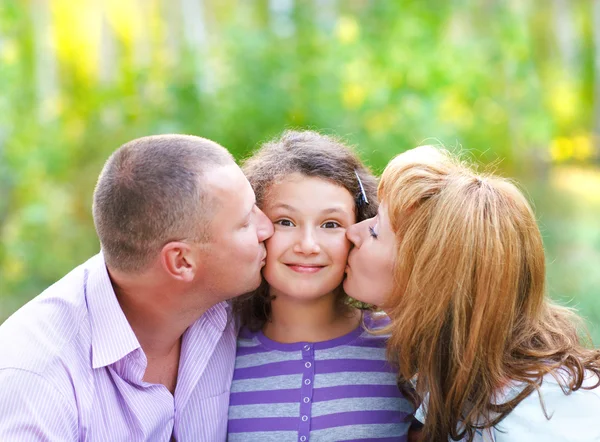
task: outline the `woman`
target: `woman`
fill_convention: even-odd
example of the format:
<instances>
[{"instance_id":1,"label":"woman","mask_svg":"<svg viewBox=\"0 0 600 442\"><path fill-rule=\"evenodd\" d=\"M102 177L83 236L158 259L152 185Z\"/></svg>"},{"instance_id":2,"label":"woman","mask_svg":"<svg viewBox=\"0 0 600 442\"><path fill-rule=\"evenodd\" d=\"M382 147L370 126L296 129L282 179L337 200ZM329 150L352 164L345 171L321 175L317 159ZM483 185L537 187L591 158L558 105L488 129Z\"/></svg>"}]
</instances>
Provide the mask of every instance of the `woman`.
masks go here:
<instances>
[{"instance_id":1,"label":"woman","mask_svg":"<svg viewBox=\"0 0 600 442\"><path fill-rule=\"evenodd\" d=\"M600 440L600 351L585 348L580 341L575 324L578 318L569 309L553 304L545 295L545 266L542 239L530 206L514 184L498 177L479 175L443 150L423 145L398 156L385 168L378 191L381 204L377 216L353 226L346 234L356 247L350 253L344 290L358 300L379 305L391 318L388 356L398 364L400 380L416 379L416 392L425 399L421 408L424 424L422 435L424 441L464 440L526 441Z\"/></svg>"}]
</instances>

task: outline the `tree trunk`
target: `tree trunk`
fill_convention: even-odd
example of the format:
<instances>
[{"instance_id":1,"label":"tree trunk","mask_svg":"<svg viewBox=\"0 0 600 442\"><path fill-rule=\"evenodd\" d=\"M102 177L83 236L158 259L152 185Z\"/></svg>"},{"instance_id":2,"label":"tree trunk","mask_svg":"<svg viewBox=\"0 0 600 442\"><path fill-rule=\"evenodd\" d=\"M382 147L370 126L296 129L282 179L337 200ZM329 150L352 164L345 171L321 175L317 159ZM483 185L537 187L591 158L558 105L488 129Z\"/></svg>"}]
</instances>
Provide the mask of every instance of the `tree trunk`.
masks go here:
<instances>
[{"instance_id":1,"label":"tree trunk","mask_svg":"<svg viewBox=\"0 0 600 442\"><path fill-rule=\"evenodd\" d=\"M31 4L31 8L33 19L35 65L36 93L38 105L38 115L39 121L44 122L53 120L57 115L57 107L56 105L59 92L56 57L51 39L52 33L52 21L48 0L34 0Z\"/></svg>"},{"instance_id":2,"label":"tree trunk","mask_svg":"<svg viewBox=\"0 0 600 442\"><path fill-rule=\"evenodd\" d=\"M596 157L600 160L600 0L594 0L592 5L593 9L593 18L592 16L594 47L594 133Z\"/></svg>"},{"instance_id":3,"label":"tree trunk","mask_svg":"<svg viewBox=\"0 0 600 442\"><path fill-rule=\"evenodd\" d=\"M206 93L213 93L216 89L215 78L214 74L210 68L210 63L208 58L207 43L208 43L205 13L203 0L181 0L182 17L183 21L184 39L188 50L192 52L195 61L196 75L195 85L199 95Z\"/></svg>"},{"instance_id":4,"label":"tree trunk","mask_svg":"<svg viewBox=\"0 0 600 442\"><path fill-rule=\"evenodd\" d=\"M579 49L577 45L577 37L574 22L572 7L573 2L569 0L554 0L554 12L557 42L560 55L563 63L569 75L576 77L578 73L578 69Z\"/></svg>"}]
</instances>

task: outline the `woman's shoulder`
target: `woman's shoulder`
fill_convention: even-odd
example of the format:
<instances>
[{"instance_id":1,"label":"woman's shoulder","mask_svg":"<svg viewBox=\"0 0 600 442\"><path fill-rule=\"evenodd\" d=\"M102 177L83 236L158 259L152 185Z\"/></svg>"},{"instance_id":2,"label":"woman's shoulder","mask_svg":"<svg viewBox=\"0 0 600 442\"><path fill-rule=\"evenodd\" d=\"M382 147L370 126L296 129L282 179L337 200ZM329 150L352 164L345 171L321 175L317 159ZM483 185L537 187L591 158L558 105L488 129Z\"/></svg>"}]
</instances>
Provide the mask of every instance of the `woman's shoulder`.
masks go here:
<instances>
[{"instance_id":1,"label":"woman's shoulder","mask_svg":"<svg viewBox=\"0 0 600 442\"><path fill-rule=\"evenodd\" d=\"M600 387L591 388L597 383L598 379L594 376L588 375L583 383L583 387L566 395L558 381L553 375L546 375L543 380L539 392L534 392L524 399L497 425L492 429L485 429L476 433L473 442L511 442L518 441L525 442L542 441L546 442L573 441L600 441L600 426L598 422L600 415ZM501 403L511 399L522 391L522 386L515 384L506 389L497 401ZM426 418L427 396L415 415L419 421L424 422Z\"/></svg>"},{"instance_id":2,"label":"woman's shoulder","mask_svg":"<svg viewBox=\"0 0 600 442\"><path fill-rule=\"evenodd\" d=\"M591 388L597 383L598 379L590 374L586 378L582 387L586 387L565 394L561 385L553 375L545 375L539 393L534 392L518 404L506 418L496 426L495 439L498 442L521 440L525 441L542 440L550 442L568 440L583 441L600 440L600 426L598 422L600 415L600 387Z\"/></svg>"}]
</instances>

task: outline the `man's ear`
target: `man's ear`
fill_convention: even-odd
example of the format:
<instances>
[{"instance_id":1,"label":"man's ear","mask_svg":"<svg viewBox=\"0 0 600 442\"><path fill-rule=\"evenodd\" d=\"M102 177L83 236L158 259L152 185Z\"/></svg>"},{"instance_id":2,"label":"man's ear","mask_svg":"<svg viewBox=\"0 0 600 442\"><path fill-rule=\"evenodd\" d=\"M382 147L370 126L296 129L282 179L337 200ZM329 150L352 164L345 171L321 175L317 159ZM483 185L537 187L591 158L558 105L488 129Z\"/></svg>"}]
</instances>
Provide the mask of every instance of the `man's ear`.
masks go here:
<instances>
[{"instance_id":1,"label":"man's ear","mask_svg":"<svg viewBox=\"0 0 600 442\"><path fill-rule=\"evenodd\" d=\"M199 256L194 251L194 247L186 242L176 241L166 244L161 251L161 263L165 271L172 277L183 282L191 282L200 270L200 263Z\"/></svg>"}]
</instances>

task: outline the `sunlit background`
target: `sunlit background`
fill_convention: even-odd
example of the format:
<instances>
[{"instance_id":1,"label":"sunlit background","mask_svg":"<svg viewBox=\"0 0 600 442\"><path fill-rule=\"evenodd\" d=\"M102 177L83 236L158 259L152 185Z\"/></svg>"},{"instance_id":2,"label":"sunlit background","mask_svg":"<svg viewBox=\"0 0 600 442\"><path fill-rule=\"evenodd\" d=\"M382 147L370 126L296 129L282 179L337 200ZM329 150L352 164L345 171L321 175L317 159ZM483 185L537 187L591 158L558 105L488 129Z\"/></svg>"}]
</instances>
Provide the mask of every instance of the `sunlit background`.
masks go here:
<instances>
[{"instance_id":1,"label":"sunlit background","mask_svg":"<svg viewBox=\"0 0 600 442\"><path fill-rule=\"evenodd\" d=\"M196 134L216 140L241 159L260 143L290 127L316 129L341 136L356 145L364 159L379 173L393 155L427 141L465 149L473 159L519 181L535 206L547 250L549 294L560 302L575 307L586 319L596 345L600 344L600 0L447 0L443 1L351 0L0 0L0 322L54 281L99 250L91 216L91 197L97 176L108 155L124 142L143 135L174 132Z\"/></svg>"}]
</instances>

